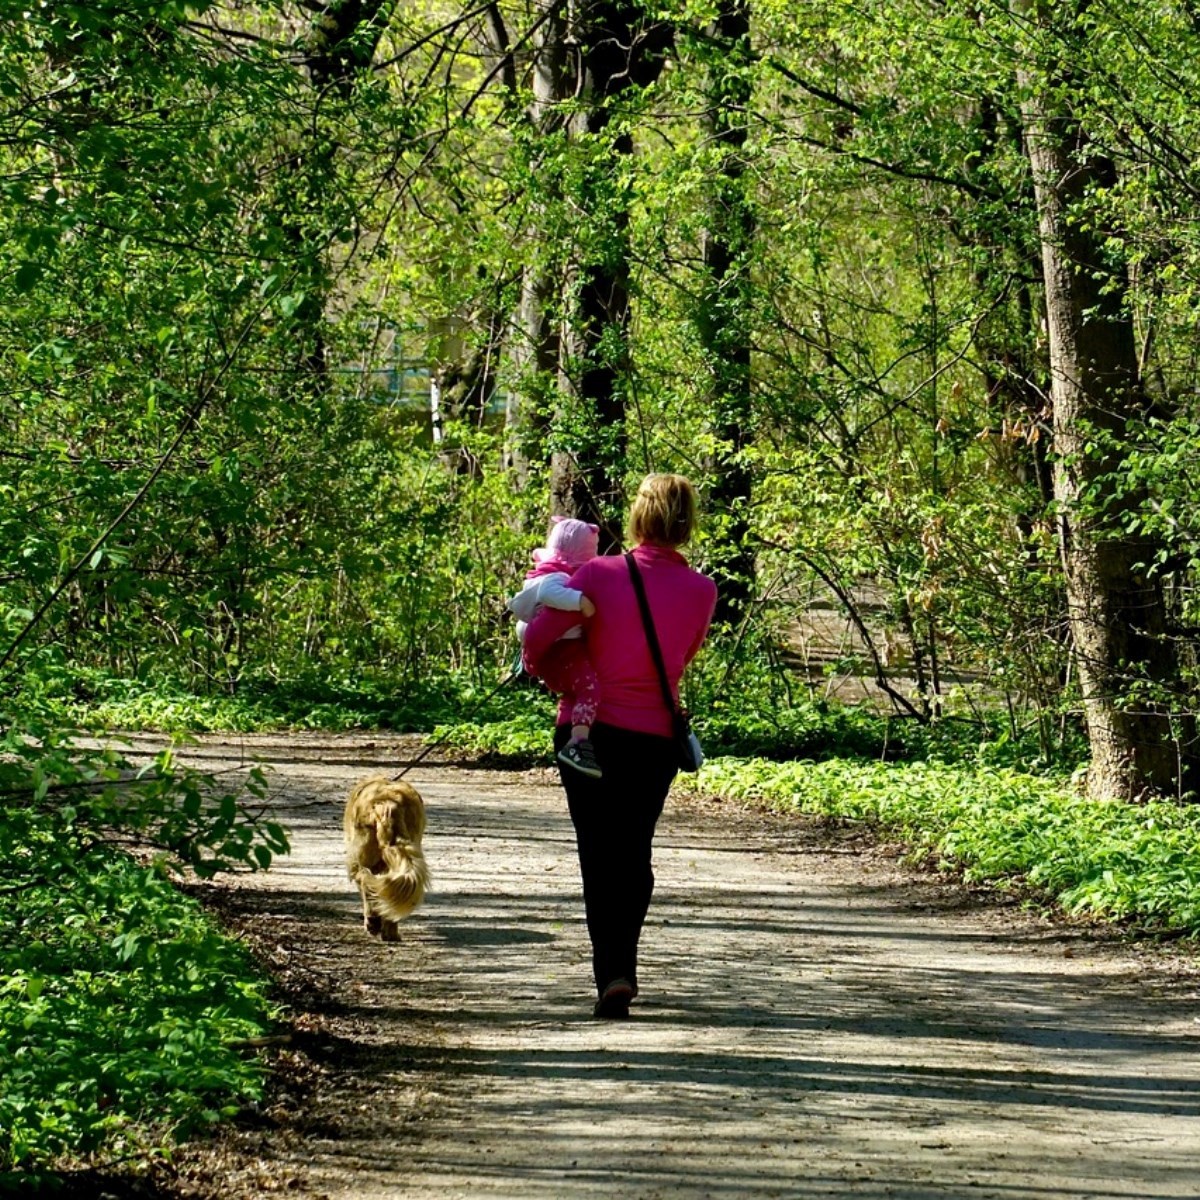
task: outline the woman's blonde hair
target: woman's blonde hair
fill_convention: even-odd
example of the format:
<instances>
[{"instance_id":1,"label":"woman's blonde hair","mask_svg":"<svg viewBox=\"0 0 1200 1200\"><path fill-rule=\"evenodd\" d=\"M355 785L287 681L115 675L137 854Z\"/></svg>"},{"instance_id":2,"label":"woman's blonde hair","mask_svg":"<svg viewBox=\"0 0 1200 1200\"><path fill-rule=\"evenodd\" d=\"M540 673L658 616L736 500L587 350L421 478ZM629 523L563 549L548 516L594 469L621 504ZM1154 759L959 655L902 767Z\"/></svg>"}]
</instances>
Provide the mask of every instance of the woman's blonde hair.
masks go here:
<instances>
[{"instance_id":1,"label":"woman's blonde hair","mask_svg":"<svg viewBox=\"0 0 1200 1200\"><path fill-rule=\"evenodd\" d=\"M693 534L697 520L697 500L694 487L687 478L674 474L652 474L645 477L641 483L631 509L628 530L631 541L636 544L647 543L669 547L676 547L685 544Z\"/></svg>"}]
</instances>

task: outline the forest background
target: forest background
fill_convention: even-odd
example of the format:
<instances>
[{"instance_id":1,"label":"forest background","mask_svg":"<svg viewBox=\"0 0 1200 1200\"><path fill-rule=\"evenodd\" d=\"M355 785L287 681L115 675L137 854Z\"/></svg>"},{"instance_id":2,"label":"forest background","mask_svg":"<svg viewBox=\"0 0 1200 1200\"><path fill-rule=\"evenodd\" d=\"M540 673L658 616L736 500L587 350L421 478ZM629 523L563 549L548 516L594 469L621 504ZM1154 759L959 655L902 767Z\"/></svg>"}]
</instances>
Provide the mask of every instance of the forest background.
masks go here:
<instances>
[{"instance_id":1,"label":"forest background","mask_svg":"<svg viewBox=\"0 0 1200 1200\"><path fill-rule=\"evenodd\" d=\"M83 943L50 937L53 875L68 862L111 896L77 924L95 946L161 981L174 970L130 916L131 875L109 880L113 831L157 843L177 868L267 867L287 834L257 816L250 793L217 789L163 755L136 779L120 753L82 749L78 732L115 727L454 726L458 744L508 755L545 756L550 707L535 691L509 689L481 705L515 652L505 608L553 511L595 519L615 548L630 490L646 471L686 472L701 488L706 516L691 557L720 583L718 626L686 689L713 760L702 785L891 824L918 848L980 875L1034 883L1072 907L1191 933L1200 928L1196 789L1200 539L1197 314L1200 309L1200 13L1190 0L709 2L391 3L381 0L0 4L0 490L0 699L5 711L4 822L17 851L3 867L8 978L0 1021L56 1037ZM86 1100L46 1118L46 1088L77 1089L60 1056L48 1069L10 1049L5 1152L14 1164L92 1148L140 1113L157 1084L110 1062ZM817 604L839 610L856 633L852 654L827 665L872 680L877 704L842 708L789 651L798 621ZM210 1095L255 1085L235 1054L224 1076L179 1096L175 1125L221 1115ZM191 946L182 960L218 959L245 1029L268 1019L265 999L221 955ZM180 1079L216 1053L200 1042L180 1054Z\"/></svg>"}]
</instances>

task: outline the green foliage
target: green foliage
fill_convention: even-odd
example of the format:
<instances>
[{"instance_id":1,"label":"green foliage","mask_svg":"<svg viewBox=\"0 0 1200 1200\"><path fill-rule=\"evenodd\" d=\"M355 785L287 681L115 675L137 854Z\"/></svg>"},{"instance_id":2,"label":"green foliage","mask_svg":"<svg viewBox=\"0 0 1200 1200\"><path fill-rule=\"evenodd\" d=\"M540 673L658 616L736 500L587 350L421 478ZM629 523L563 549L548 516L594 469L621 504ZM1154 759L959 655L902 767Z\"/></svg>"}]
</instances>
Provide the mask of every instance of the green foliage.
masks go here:
<instances>
[{"instance_id":1,"label":"green foliage","mask_svg":"<svg viewBox=\"0 0 1200 1200\"><path fill-rule=\"evenodd\" d=\"M1200 809L1159 802L1138 806L1086 799L1061 778L1037 777L1007 768L930 763L884 764L841 761L772 763L761 760L717 759L705 764L695 786L734 798L765 802L774 807L853 820L868 820L906 839L918 855L933 855L945 867L961 868L969 879L1022 882L1048 895L1068 911L1113 920L1130 920L1145 928L1200 935Z\"/></svg>"},{"instance_id":2,"label":"green foliage","mask_svg":"<svg viewBox=\"0 0 1200 1200\"><path fill-rule=\"evenodd\" d=\"M179 764L170 748L159 752L144 766L134 766L113 746L95 749L80 744L81 734L26 717L6 724L0 743L0 800L19 810L65 813L68 820L94 838L114 831L132 835L161 849L176 865L188 868L201 877L236 868L264 869L288 847L286 833L278 823L259 817L241 793L261 799L268 783L260 769L251 769L240 789L224 790L203 773Z\"/></svg>"},{"instance_id":3,"label":"green foliage","mask_svg":"<svg viewBox=\"0 0 1200 1200\"><path fill-rule=\"evenodd\" d=\"M846 706L814 697L782 667L771 639L760 629L737 637L719 628L686 674L683 697L708 754L780 759L842 757L905 757L921 740L921 732L912 730L912 722L890 719L865 706Z\"/></svg>"},{"instance_id":4,"label":"green foliage","mask_svg":"<svg viewBox=\"0 0 1200 1200\"><path fill-rule=\"evenodd\" d=\"M261 1033L273 1017L263 981L240 948L219 934L195 903L181 896L169 877L183 867L203 878L225 869L264 869L288 847L285 830L250 807L265 794L266 779L258 769L233 790L179 763L167 749L142 766L41 714L5 717L0 745L0 833L6 849L0 868L0 1071L0 1169L31 1170L61 1158L143 1150L233 1113L240 1101L259 1095L263 1071L231 1043ZM126 854L127 845L155 855L147 866Z\"/></svg>"},{"instance_id":5,"label":"green foliage","mask_svg":"<svg viewBox=\"0 0 1200 1200\"><path fill-rule=\"evenodd\" d=\"M7 11L0 92L12 100L0 234L10 271L0 272L6 453L0 533L0 620L13 638L56 586L64 591L34 633L38 671L91 669L222 700L193 718L212 725L232 694L237 721L267 722L257 690L328 673L356 693L356 673L414 688L433 675L491 671L508 653L500 606L545 515L548 454L610 460L627 439L621 470L681 467L716 495L731 463L748 473L754 501L736 510L749 522L763 598L753 618L776 631L816 593L868 583L882 595L887 657L913 673L920 708L942 704L941 662L972 672L1025 719L1056 706L1066 657L1057 551L1036 471L1045 469L1036 293L1036 228L1021 143L1016 68L1027 49L1021 25L1005 12L890 4L756 7L750 44L731 52L707 36L712 6L668 5L679 25L674 60L651 89L625 88L606 102L602 135L574 137L554 113L532 120L522 78L510 94L425 10L398 9L380 23L379 67L335 88L315 88L295 53L294 30L269 3L215 16L209 6L112 4ZM515 322L525 268L550 274L549 321L562 321L583 271L629 267L635 312L628 343L597 350L622 367L626 420L597 431L527 375ZM413 368L465 376L473 354L490 364L485 391L451 414L443 454L434 453L424 416L408 406L428 384ZM750 392L713 424L713 347L700 335L730 303L737 317L715 323L751 343ZM703 274L715 199L746 205L735 302ZM695 114L736 83L739 175L712 186L730 162ZM1160 131L1192 128L1128 41L1121 52ZM504 468L517 430L497 436L501 397L533 427L531 477L516 480ZM734 521L719 510L697 547L701 562L719 570ZM1135 15L1151 49L1187 33L1166 10ZM90 548L169 452L169 468L96 551ZM1124 214L1159 212L1145 193L1095 199ZM513 46L531 36L527 14L501 6ZM182 722L182 699L163 711L124 710L139 721ZM629 134L637 155L614 155L614 139ZM334 706L319 718L341 725L354 717ZM377 26L352 38L368 51Z\"/></svg>"},{"instance_id":6,"label":"green foliage","mask_svg":"<svg viewBox=\"0 0 1200 1200\"><path fill-rule=\"evenodd\" d=\"M79 821L71 803L37 808L8 800L0 808L0 831L7 851L0 877L0 1091L0 1171L35 1168L67 1155L75 1158L156 1144L232 1114L241 1102L261 1095L262 1069L234 1043L264 1033L273 1018L264 983L240 947L220 935L192 901L180 895L158 866L140 866Z\"/></svg>"},{"instance_id":7,"label":"green foliage","mask_svg":"<svg viewBox=\"0 0 1200 1200\"><path fill-rule=\"evenodd\" d=\"M1091 6L1085 18L1030 24L1005 8L904 3L755 5L749 41L715 42L712 4L670 4L656 14L677 23L672 59L648 88L617 85L591 135L576 132L584 99L530 108L529 80L480 65L475 18L393 6L346 41L375 65L354 74L352 54L316 64L324 30L272 4L105 3L1 8L0 345L1 432L0 629L36 650L33 672L92 670L221 700L194 721L270 722L257 693L328 673L378 719L392 720L372 678L418 688L431 676L491 672L508 652L500 605L545 514L551 453L587 472L683 468L713 497L698 560L719 573L735 538L754 547L759 594L752 621L778 635L799 608L870 594L877 654L927 716L945 708L950 664L982 705L1002 704L1054 757L1069 649L1049 487L1052 426L1038 287L1038 232L1023 141L1021 72L1072 53L1071 104L1089 144L1117 164L1116 182L1080 198L1074 218L1106 230L1106 262L1121 265L1144 340L1145 384L1166 413L1130 462L1151 481L1142 521L1168 556L1183 629L1189 629L1191 523L1184 479L1196 391L1191 335L1199 275L1188 164L1199 144L1196 30L1180 6ZM530 370L523 284L545 276L547 323L559 329L590 268L629 275L633 312L627 340L610 328L593 349L595 363L617 366L623 415L609 427L571 409L549 373ZM422 405L432 371L446 384L472 377L435 449ZM499 5L512 46L531 46L545 33L527 10ZM720 230L730 235L734 272L717 282L704 255ZM184 722L184 700L151 711L143 698L130 719ZM309 719L347 723L355 714L315 703ZM802 719L784 741L803 754L813 740ZM744 473L748 494L728 507L723 484ZM528 476L508 471L517 442L531 455ZM750 383L726 369L746 350ZM729 727L747 750L766 735ZM876 734L846 729L857 754Z\"/></svg>"},{"instance_id":8,"label":"green foliage","mask_svg":"<svg viewBox=\"0 0 1200 1200\"><path fill-rule=\"evenodd\" d=\"M912 722L882 716L863 708L833 704L820 700L800 700L790 707L745 709L726 702L697 718L696 726L705 747L719 754L780 760L820 758L907 758L924 739Z\"/></svg>"},{"instance_id":9,"label":"green foliage","mask_svg":"<svg viewBox=\"0 0 1200 1200\"><path fill-rule=\"evenodd\" d=\"M384 672L344 674L333 672L280 680L249 673L235 694L197 694L179 683L155 682L114 677L103 671L79 670L68 682L58 673L28 675L22 697L26 708L36 705L45 724L63 723L98 730L158 730L179 735L217 731L259 732L286 729L341 730L371 728L425 732L465 716L501 721L523 710L536 689L506 688L475 715L475 708L505 675L499 672L494 680L465 673L435 675L408 684Z\"/></svg>"},{"instance_id":10,"label":"green foliage","mask_svg":"<svg viewBox=\"0 0 1200 1200\"><path fill-rule=\"evenodd\" d=\"M486 757L498 764L533 764L550 762L552 734L555 717L554 707L548 698L538 698L525 710L506 718L455 723L437 727L433 732L433 737L444 738L447 746Z\"/></svg>"}]
</instances>

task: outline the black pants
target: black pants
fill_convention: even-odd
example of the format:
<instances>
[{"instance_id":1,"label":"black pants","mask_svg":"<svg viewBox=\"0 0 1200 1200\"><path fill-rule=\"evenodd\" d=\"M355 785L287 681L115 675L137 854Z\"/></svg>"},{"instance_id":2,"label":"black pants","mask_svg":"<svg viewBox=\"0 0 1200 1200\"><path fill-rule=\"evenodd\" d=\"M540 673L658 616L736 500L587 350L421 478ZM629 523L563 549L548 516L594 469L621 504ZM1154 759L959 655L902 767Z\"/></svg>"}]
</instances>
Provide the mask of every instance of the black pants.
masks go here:
<instances>
[{"instance_id":1,"label":"black pants","mask_svg":"<svg viewBox=\"0 0 1200 1200\"><path fill-rule=\"evenodd\" d=\"M636 986L637 949L654 886L651 858L654 831L677 767L675 746L669 738L633 732L597 722L590 735L604 777L598 781L562 765L560 772L576 834L587 924L593 950L593 969L598 992L616 978L625 978ZM556 750L567 742L571 728L564 724L556 729L554 742Z\"/></svg>"}]
</instances>

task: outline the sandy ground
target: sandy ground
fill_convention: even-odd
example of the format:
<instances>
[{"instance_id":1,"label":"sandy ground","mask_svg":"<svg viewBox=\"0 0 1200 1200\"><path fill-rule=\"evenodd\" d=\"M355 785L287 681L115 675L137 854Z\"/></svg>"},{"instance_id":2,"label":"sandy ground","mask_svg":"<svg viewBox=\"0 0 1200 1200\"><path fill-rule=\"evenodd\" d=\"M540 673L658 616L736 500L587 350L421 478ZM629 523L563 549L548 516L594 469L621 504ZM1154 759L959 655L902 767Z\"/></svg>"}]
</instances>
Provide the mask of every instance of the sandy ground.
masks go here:
<instances>
[{"instance_id":1,"label":"sandy ground","mask_svg":"<svg viewBox=\"0 0 1200 1200\"><path fill-rule=\"evenodd\" d=\"M703 799L672 797L656 840L657 891L643 939L640 995L628 1023L595 1022L571 828L554 776L421 763L410 776L428 803L427 851L437 889L392 946L366 938L341 861L340 807L351 782L374 769L393 771L411 749L377 737L291 736L203 742L194 754L213 766L258 756L273 766L273 804L294 833L294 853L266 874L207 890L275 972L294 1012L294 1041L278 1053L278 1081L258 1116L179 1158L177 1184L186 1194L235 1198L279 1194L379 1200L466 1197L679 1197L1034 1198L1200 1197L1200 983L1189 962L967 895L959 885L916 875L863 838Z\"/></svg>"}]
</instances>

